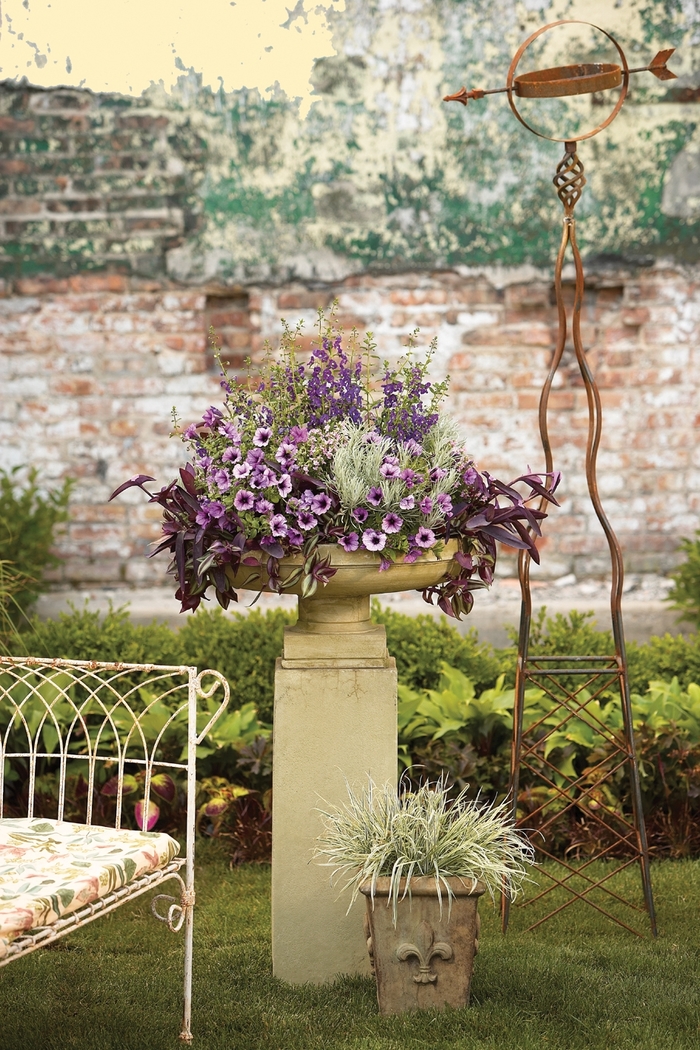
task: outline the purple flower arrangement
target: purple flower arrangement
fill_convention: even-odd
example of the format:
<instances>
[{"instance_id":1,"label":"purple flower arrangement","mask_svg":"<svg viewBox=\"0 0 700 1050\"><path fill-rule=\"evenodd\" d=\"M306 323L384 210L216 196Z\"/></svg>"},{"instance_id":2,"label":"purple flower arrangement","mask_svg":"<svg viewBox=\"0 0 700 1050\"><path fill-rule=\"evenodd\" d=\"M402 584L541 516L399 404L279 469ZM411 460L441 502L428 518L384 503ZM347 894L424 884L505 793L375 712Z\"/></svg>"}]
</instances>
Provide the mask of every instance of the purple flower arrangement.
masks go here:
<instances>
[{"instance_id":1,"label":"purple flower arrangement","mask_svg":"<svg viewBox=\"0 0 700 1050\"><path fill-rule=\"evenodd\" d=\"M120 486L110 497L137 486L163 508L163 539L152 554L167 550L173 555L169 571L176 577L182 610L196 609L211 586L223 608L238 598L233 583L242 566L248 570L247 587L257 580L276 592L299 585L302 596L310 596L337 572L322 545L336 545L346 552L364 551L378 554L378 571L389 571L397 558L408 564L420 558L440 557L446 541L458 540L458 550L444 581L422 593L425 599L457 618L471 610L474 590L492 583L498 541L538 556L535 543L546 502L553 503L559 475L527 474L506 485L478 469L460 443L453 422L438 410L447 392L447 382L432 384L427 377L433 348L422 362L414 359L412 339L407 357L393 370L386 365L378 380L373 374L374 346L369 335L360 348L352 337L347 348L329 320L320 315L318 345L305 364L298 360L295 332L285 326L279 356L269 355L257 385L239 384L223 375L224 404L211 407L182 433L191 458L176 480L153 495L143 486L154 478L140 474ZM282 580L279 562L289 555L302 555L299 566Z\"/></svg>"}]
</instances>

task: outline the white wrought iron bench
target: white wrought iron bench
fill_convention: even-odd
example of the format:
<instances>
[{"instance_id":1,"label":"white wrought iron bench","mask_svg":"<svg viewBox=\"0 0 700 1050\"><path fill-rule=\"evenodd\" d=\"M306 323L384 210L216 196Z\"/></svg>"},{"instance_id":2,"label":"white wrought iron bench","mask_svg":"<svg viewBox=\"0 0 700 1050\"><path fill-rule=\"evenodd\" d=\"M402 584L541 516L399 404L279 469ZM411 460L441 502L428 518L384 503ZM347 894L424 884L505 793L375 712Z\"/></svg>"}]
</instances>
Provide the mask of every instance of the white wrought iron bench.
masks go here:
<instances>
[{"instance_id":1,"label":"white wrought iron bench","mask_svg":"<svg viewBox=\"0 0 700 1050\"><path fill-rule=\"evenodd\" d=\"M191 1042L191 1013L196 795L196 750L229 702L229 685L221 673L188 667L0 657L0 967L48 944L170 879L177 879L181 890L177 898L161 893L152 900L152 912L174 932L185 929L183 1041ZM159 817L158 804L167 811L161 817L176 821L184 805L185 853L170 835L150 829ZM165 901L166 915L158 912L158 901ZM215 695L220 685L224 695L220 703Z\"/></svg>"}]
</instances>

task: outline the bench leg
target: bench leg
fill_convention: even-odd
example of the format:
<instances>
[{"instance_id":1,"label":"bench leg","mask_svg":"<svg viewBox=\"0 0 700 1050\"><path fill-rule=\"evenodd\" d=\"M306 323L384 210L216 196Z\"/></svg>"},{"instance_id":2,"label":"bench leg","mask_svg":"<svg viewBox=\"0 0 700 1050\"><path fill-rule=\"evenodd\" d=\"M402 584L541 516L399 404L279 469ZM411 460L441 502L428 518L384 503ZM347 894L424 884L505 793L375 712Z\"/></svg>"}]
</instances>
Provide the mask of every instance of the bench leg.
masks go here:
<instances>
[{"instance_id":1,"label":"bench leg","mask_svg":"<svg viewBox=\"0 0 700 1050\"><path fill-rule=\"evenodd\" d=\"M183 1023L180 1038L184 1043L191 1043L193 1039L191 1027L192 979L193 944L193 928L194 906L186 907L185 927L184 990L184 1004Z\"/></svg>"}]
</instances>

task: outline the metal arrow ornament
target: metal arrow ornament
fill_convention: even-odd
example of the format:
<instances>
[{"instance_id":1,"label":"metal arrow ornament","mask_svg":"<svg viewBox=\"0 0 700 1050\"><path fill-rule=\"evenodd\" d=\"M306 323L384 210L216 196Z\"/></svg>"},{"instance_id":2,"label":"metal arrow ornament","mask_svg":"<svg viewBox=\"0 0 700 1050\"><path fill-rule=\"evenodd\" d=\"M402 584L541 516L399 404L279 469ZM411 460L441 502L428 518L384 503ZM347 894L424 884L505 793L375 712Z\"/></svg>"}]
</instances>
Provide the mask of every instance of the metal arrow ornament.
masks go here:
<instances>
[{"instance_id":1,"label":"metal arrow ornament","mask_svg":"<svg viewBox=\"0 0 700 1050\"><path fill-rule=\"evenodd\" d=\"M581 314L584 292L583 266L577 243L574 210L587 180L575 144L602 132L619 113L627 95L630 75L649 72L662 81L676 78L666 65L674 49L660 50L647 66L630 69L621 46L609 32L581 20L562 20L541 27L524 41L512 58L504 88L461 90L443 100L466 103L505 92L513 113L526 128L541 137L566 144L553 181L564 210L562 236L554 272L558 327L556 345L539 402L539 429L548 472L555 468L548 429L548 399L566 346L567 316L562 289L562 273L567 246L571 246L575 270L575 289L571 325L573 347L587 397L588 433L585 464L588 493L607 541L611 564L610 610L615 652L609 655L537 656L530 653L532 607L529 554L520 552L519 573L522 599L516 677L510 787L514 818L520 827L535 832L533 840L546 886L522 905L527 908L542 902L550 908L532 922L530 930L577 903L585 903L633 933L640 933L626 921L626 909L647 912L653 935L657 932L649 865L649 857L635 745L621 604L624 573L621 547L602 506L597 483L597 456L602 434L602 401L581 340ZM603 91L620 87L619 95L606 119L592 130L560 138L544 134L531 126L518 110L516 100L565 97ZM581 24L598 30L615 46L620 63L581 63L516 74L525 51L538 37L559 25ZM640 907L611 888L614 877L639 862L645 907ZM562 747L578 733L599 741L597 757L562 759ZM539 688L552 705L541 717L530 712L524 725L526 688ZM627 772L630 809L621 808L608 788ZM622 729L617 727L606 704L612 692L620 694ZM563 856L556 844L561 823L572 845ZM502 924L505 932L509 920L510 904L504 894L502 901Z\"/></svg>"}]
</instances>

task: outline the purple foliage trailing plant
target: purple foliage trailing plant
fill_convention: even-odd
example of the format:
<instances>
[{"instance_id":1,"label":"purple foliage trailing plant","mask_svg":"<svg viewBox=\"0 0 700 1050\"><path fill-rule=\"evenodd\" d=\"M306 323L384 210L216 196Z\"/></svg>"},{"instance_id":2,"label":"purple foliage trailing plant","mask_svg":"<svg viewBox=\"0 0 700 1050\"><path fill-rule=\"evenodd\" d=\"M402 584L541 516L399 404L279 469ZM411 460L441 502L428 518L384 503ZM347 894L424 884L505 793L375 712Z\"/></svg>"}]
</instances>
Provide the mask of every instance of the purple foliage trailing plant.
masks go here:
<instances>
[{"instance_id":1,"label":"purple foliage trailing plant","mask_svg":"<svg viewBox=\"0 0 700 1050\"><path fill-rule=\"evenodd\" d=\"M427 379L434 343L424 361L414 359L412 337L406 358L393 370L386 364L378 381L373 376L374 344L369 334L360 348L353 333L346 350L331 320L319 314L319 342L306 363L300 363L297 352L298 331L285 326L279 356L268 354L258 385L236 383L223 372L224 407L213 406L181 433L191 458L171 483L153 494L144 486L154 478L138 474L117 488L111 498L131 487L139 487L163 510L163 538L152 554L168 550L182 611L196 609L211 586L224 609L237 598L234 581L243 568L247 571L246 585L279 591L300 585L302 596L309 597L336 573L330 554L319 546L336 545L347 552L363 550L379 554L378 571L387 571L398 557L405 562L440 556L446 542L456 540L459 547L444 580L423 592L424 599L456 618L471 611L474 590L492 583L498 542L527 551L539 562L536 543L546 502L553 503L559 475L526 474L507 485L479 470L460 443L453 423L438 410L447 393L447 382L433 384ZM303 555L298 566L282 580L279 562L289 555Z\"/></svg>"}]
</instances>

